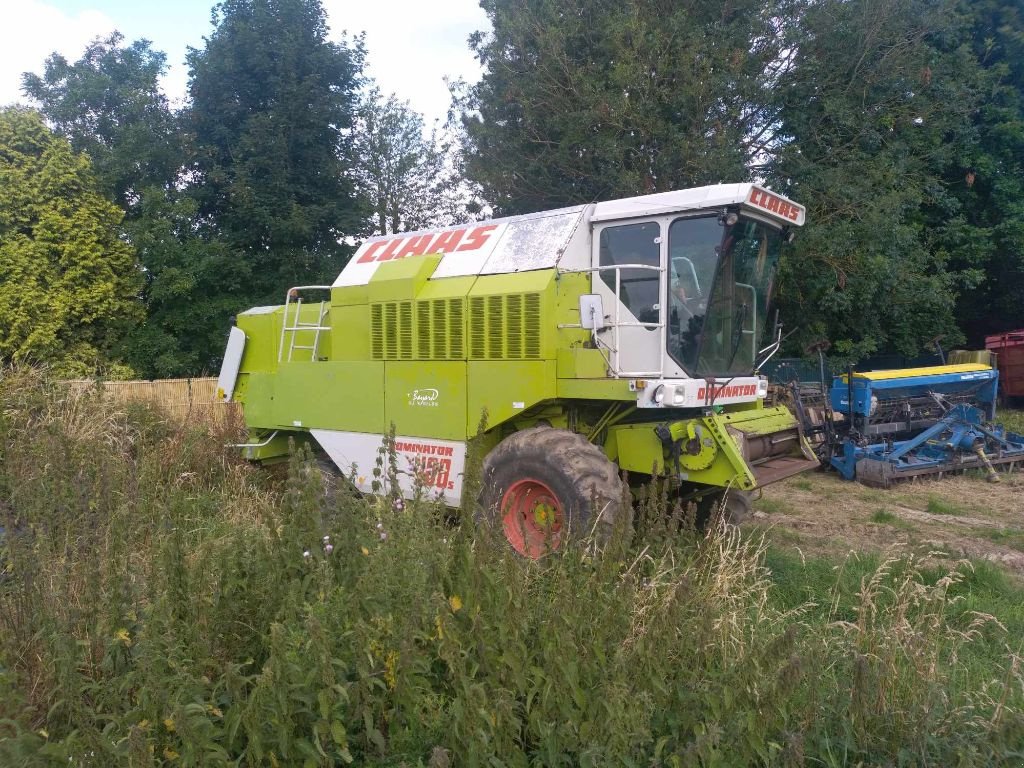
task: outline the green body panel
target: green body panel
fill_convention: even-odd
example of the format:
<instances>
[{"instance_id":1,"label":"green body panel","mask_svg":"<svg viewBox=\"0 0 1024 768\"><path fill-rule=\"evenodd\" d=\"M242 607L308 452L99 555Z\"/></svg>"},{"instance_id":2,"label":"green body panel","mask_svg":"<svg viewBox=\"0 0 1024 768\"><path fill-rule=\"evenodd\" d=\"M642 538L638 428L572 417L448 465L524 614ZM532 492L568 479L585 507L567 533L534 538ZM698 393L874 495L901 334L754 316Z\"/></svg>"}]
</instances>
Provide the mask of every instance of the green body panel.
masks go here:
<instances>
[{"instance_id":1,"label":"green body panel","mask_svg":"<svg viewBox=\"0 0 1024 768\"><path fill-rule=\"evenodd\" d=\"M608 364L600 350L578 347L557 349L557 376L561 379L608 379Z\"/></svg>"},{"instance_id":2,"label":"green body panel","mask_svg":"<svg viewBox=\"0 0 1024 768\"><path fill-rule=\"evenodd\" d=\"M369 302L369 284L335 287L331 288L331 303L332 307L366 304Z\"/></svg>"},{"instance_id":3,"label":"green body panel","mask_svg":"<svg viewBox=\"0 0 1024 768\"><path fill-rule=\"evenodd\" d=\"M470 361L469 366L469 399L467 415L466 434L475 434L483 412L486 408L488 425L493 427L514 419L543 401L555 399L556 395L555 361L545 360L541 361Z\"/></svg>"},{"instance_id":4,"label":"green body panel","mask_svg":"<svg viewBox=\"0 0 1024 768\"><path fill-rule=\"evenodd\" d=\"M371 361L371 337L366 331L370 324L370 308L368 304L331 306L331 319L333 326L330 360Z\"/></svg>"},{"instance_id":5,"label":"green body panel","mask_svg":"<svg viewBox=\"0 0 1024 768\"><path fill-rule=\"evenodd\" d=\"M439 253L412 258L389 261L380 264L369 282L368 291L368 299L369 303L399 301L410 301L416 299L418 294L436 268L441 259Z\"/></svg>"},{"instance_id":6,"label":"green body panel","mask_svg":"<svg viewBox=\"0 0 1024 768\"><path fill-rule=\"evenodd\" d=\"M385 395L385 424L395 424L401 435L457 440L466 440L467 378L467 364L463 362L434 362L427 366L419 361L387 361L384 370L385 382L380 383ZM369 431L344 427L353 431Z\"/></svg>"},{"instance_id":7,"label":"green body panel","mask_svg":"<svg viewBox=\"0 0 1024 768\"><path fill-rule=\"evenodd\" d=\"M744 436L768 435L795 427L794 419L785 408L764 409L760 400L680 417L678 412L636 409L638 382L610 377L606 356L592 344L590 331L579 329L579 295L592 292L590 273L559 273L553 269L506 274L430 279L441 257L430 254L381 263L367 285L333 288L326 322L332 331L321 332L316 356L298 349L288 361L289 334L285 333L284 360L278 363L283 309L239 315L238 322L247 339L234 399L242 401L252 443L263 442L275 429L279 433L265 446L245 448L246 457L271 461L287 454L289 437L310 441L309 428L384 435L393 424L399 435L461 441L477 435L482 413L486 410L488 431L476 443L489 450L507 433L541 422L578 431L596 441L622 469L634 474L669 473L694 484L745 489L757 487L753 468L743 459ZM320 304L303 304L301 321L312 324L319 316ZM701 448L682 456L668 447L683 441ZM300 331L294 343L311 345L313 331ZM660 426L668 429L673 442L667 445L655 431Z\"/></svg>"},{"instance_id":8,"label":"green body panel","mask_svg":"<svg viewBox=\"0 0 1024 768\"><path fill-rule=\"evenodd\" d=\"M240 314L236 320L236 324L246 335L246 341L242 372L264 371L268 372L276 370L278 363L278 351L283 313L283 307L278 307L272 312L257 314Z\"/></svg>"},{"instance_id":9,"label":"green body panel","mask_svg":"<svg viewBox=\"0 0 1024 768\"><path fill-rule=\"evenodd\" d=\"M275 374L250 374L245 400L246 425L268 429L314 428L379 433L385 432L384 387L384 362L308 362L283 364Z\"/></svg>"},{"instance_id":10,"label":"green body panel","mask_svg":"<svg viewBox=\"0 0 1024 768\"><path fill-rule=\"evenodd\" d=\"M454 277L441 280L428 281L421 289L417 297L420 300L429 300L451 298L462 298L468 295L477 279L474 275L465 277Z\"/></svg>"},{"instance_id":11,"label":"green body panel","mask_svg":"<svg viewBox=\"0 0 1024 768\"><path fill-rule=\"evenodd\" d=\"M758 409L719 413L673 422L667 426L673 440L697 437L712 441L702 453L695 457L680 456L678 467L650 424L617 425L609 428L605 446L606 453L626 471L648 474L675 474L687 482L721 487L730 486L749 491L758 486L750 464L744 458L740 444L727 430L732 428L749 435L768 435L797 428L796 418L783 406L774 408Z\"/></svg>"},{"instance_id":12,"label":"green body panel","mask_svg":"<svg viewBox=\"0 0 1024 768\"><path fill-rule=\"evenodd\" d=\"M557 383L557 397L576 400L618 400L632 402L636 401L637 393L630 389L630 381L625 379L570 379L558 378Z\"/></svg>"}]
</instances>

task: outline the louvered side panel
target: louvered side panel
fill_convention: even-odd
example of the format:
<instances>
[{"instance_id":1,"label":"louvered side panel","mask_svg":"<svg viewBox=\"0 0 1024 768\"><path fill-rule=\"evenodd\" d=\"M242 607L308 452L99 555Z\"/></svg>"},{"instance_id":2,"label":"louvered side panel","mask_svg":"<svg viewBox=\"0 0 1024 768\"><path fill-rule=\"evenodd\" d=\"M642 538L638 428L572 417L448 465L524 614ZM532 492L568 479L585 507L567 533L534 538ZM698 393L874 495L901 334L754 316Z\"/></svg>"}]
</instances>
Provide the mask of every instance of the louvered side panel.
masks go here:
<instances>
[{"instance_id":1,"label":"louvered side panel","mask_svg":"<svg viewBox=\"0 0 1024 768\"><path fill-rule=\"evenodd\" d=\"M436 336L435 325L431 321L431 306L433 302L419 301L416 305L416 349L415 356L419 359L427 359L438 356L436 352Z\"/></svg>"},{"instance_id":2,"label":"louvered side panel","mask_svg":"<svg viewBox=\"0 0 1024 768\"><path fill-rule=\"evenodd\" d=\"M541 313L541 297L539 293L524 294L524 321L523 325L524 345L524 356L528 359L539 359L541 355L542 318Z\"/></svg>"},{"instance_id":3,"label":"louvered side panel","mask_svg":"<svg viewBox=\"0 0 1024 768\"><path fill-rule=\"evenodd\" d=\"M521 359L523 355L523 296L519 294L510 294L505 297L505 350L507 359Z\"/></svg>"},{"instance_id":4,"label":"louvered side panel","mask_svg":"<svg viewBox=\"0 0 1024 768\"><path fill-rule=\"evenodd\" d=\"M459 360L465 358L464 332L464 301L458 298L448 299L447 315L448 321L447 329L449 353L450 359Z\"/></svg>"},{"instance_id":5,"label":"louvered side panel","mask_svg":"<svg viewBox=\"0 0 1024 768\"><path fill-rule=\"evenodd\" d=\"M485 342L487 335L487 318L485 310L485 297L471 297L469 301L469 323L470 359L486 359L488 351Z\"/></svg>"},{"instance_id":6,"label":"louvered side panel","mask_svg":"<svg viewBox=\"0 0 1024 768\"><path fill-rule=\"evenodd\" d=\"M371 355L373 359L379 360L384 358L384 338L383 305L379 304L372 304L370 308L371 322Z\"/></svg>"},{"instance_id":7,"label":"louvered side panel","mask_svg":"<svg viewBox=\"0 0 1024 768\"><path fill-rule=\"evenodd\" d=\"M397 360L398 336L398 330L397 325L398 321L397 312L397 306L393 303L383 304L384 349L385 359Z\"/></svg>"},{"instance_id":8,"label":"louvered side panel","mask_svg":"<svg viewBox=\"0 0 1024 768\"><path fill-rule=\"evenodd\" d=\"M413 311L412 302L405 301L398 304L398 325L399 347L398 354L400 359L405 360L409 360L413 358Z\"/></svg>"},{"instance_id":9,"label":"louvered side panel","mask_svg":"<svg viewBox=\"0 0 1024 768\"><path fill-rule=\"evenodd\" d=\"M505 327L504 308L504 297L500 295L486 296L486 357L492 359L504 359L504 331Z\"/></svg>"}]
</instances>

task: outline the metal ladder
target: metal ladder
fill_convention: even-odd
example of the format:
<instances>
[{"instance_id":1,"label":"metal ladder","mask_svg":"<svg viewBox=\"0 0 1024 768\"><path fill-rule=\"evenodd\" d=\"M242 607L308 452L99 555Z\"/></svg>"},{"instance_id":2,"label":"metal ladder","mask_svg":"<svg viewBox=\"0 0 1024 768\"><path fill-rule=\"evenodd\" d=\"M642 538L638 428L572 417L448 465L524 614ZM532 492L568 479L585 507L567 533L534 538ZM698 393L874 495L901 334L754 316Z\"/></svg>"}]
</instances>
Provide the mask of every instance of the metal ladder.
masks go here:
<instances>
[{"instance_id":1,"label":"metal ladder","mask_svg":"<svg viewBox=\"0 0 1024 768\"><path fill-rule=\"evenodd\" d=\"M295 350L306 350L311 352L311 362L318 360L318 348L321 332L331 330L330 326L324 326L324 319L329 311L330 305L328 300L320 300L318 316L316 322L302 322L301 317L303 302L300 292L316 290L329 291L332 286L316 285L292 287L286 294L279 351L278 362L291 362ZM296 344L298 332L313 332L313 343L310 345ZM288 342L286 361L285 352L286 338ZM293 312L291 319L289 315L290 308Z\"/></svg>"}]
</instances>

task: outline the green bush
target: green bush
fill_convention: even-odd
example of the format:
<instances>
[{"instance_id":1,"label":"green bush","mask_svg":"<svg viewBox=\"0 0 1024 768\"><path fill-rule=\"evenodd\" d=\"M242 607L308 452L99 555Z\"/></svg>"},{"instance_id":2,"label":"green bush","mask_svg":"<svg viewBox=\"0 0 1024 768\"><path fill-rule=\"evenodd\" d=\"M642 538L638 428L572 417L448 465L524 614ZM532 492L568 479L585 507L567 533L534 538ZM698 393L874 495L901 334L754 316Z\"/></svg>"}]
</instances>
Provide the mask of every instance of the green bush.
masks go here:
<instances>
[{"instance_id":1,"label":"green bush","mask_svg":"<svg viewBox=\"0 0 1024 768\"><path fill-rule=\"evenodd\" d=\"M645 766L1014 764L1024 739L1022 679L1016 655L989 653L1008 639L992 617L958 609L970 571L935 574L906 561L864 561L859 569L788 560L727 527L697 534L681 514L654 514L660 494L651 492L632 538L622 530L603 551L584 537L538 563L513 556L496 531L467 517L459 524L427 494L411 502L359 496L338 482L328 494L307 455L292 457L286 482L276 482L222 447L228 439L196 429L171 430L149 411L125 412L96 399L74 396L24 370L5 372L0 385L0 486L7 570L0 587L0 765L488 765Z\"/></svg>"}]
</instances>

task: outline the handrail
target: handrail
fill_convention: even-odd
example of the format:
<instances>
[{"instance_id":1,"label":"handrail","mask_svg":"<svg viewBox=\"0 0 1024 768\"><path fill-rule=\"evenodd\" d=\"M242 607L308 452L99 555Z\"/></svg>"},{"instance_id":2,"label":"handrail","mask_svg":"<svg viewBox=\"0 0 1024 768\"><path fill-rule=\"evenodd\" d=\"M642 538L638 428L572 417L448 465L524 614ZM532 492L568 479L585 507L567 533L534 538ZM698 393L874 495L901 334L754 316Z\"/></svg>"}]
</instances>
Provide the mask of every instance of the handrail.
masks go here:
<instances>
[{"instance_id":1,"label":"handrail","mask_svg":"<svg viewBox=\"0 0 1024 768\"><path fill-rule=\"evenodd\" d=\"M667 347L665 311L665 302L660 299L661 294L659 290L658 315L658 323L633 322L620 320L620 309L623 305L621 298L621 271L625 269L634 269L651 271L659 273L659 289L662 282L660 275L668 271L666 266L645 264L617 264L594 267L583 270L571 270L575 272L593 273L611 270L615 272L615 308L611 326L593 329L592 334L595 343L604 344L598 337L599 332L610 329L612 333L612 346L604 345L612 352L612 358L609 364L612 374L617 378L661 375L662 370L638 371L630 371L619 369L620 340L619 329L625 327L642 327L659 330L659 360ZM566 325L561 327L571 327Z\"/></svg>"},{"instance_id":2,"label":"handrail","mask_svg":"<svg viewBox=\"0 0 1024 768\"><path fill-rule=\"evenodd\" d=\"M332 286L328 285L306 285L292 287L286 292L278 358L279 363L283 361L285 341L288 332L292 334L288 360L291 361L292 352L297 348L311 350L311 360L316 361L320 332L325 331L330 331L331 327L322 325L326 310L324 301L320 301L320 312L316 324L305 324L301 322L302 299L300 295L300 291L317 290L331 290ZM301 331L314 331L314 343L309 347L295 347L295 334ZM293 326L288 324L288 313L291 306L295 306Z\"/></svg>"}]
</instances>

